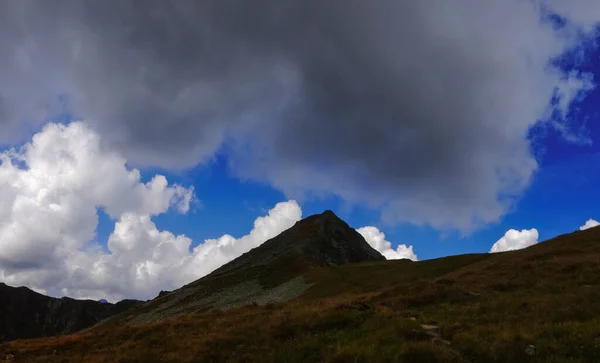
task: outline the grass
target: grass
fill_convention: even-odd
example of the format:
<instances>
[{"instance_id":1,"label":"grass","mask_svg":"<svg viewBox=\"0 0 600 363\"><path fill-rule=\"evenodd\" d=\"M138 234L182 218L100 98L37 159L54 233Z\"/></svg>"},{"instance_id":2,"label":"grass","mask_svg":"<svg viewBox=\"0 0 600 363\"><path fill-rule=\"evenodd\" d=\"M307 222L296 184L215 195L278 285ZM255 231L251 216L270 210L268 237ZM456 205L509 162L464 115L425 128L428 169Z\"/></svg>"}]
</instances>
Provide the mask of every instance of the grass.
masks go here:
<instances>
[{"instance_id":1,"label":"grass","mask_svg":"<svg viewBox=\"0 0 600 363\"><path fill-rule=\"evenodd\" d=\"M300 298L284 303L191 314L167 321L143 326L109 326L73 335L41 339L15 341L0 345L0 354L14 354L16 362L308 362L570 362L599 362L600 356L600 227L559 237L524 250L499 254L465 255L421 262L395 261L374 262L311 270L304 278L314 285ZM423 328L423 324L438 326L434 330Z\"/></svg>"}]
</instances>

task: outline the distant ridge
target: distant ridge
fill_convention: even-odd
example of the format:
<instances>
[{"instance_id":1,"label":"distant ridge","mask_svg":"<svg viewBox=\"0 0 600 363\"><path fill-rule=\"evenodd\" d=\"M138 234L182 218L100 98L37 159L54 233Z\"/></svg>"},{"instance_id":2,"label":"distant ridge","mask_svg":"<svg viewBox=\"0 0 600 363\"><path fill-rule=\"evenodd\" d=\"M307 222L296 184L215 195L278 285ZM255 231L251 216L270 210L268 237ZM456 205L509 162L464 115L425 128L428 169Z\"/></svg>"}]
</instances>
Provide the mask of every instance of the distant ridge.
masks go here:
<instances>
[{"instance_id":1,"label":"distant ridge","mask_svg":"<svg viewBox=\"0 0 600 363\"><path fill-rule=\"evenodd\" d=\"M89 327L111 316L122 312L142 302L135 300L124 300L114 304L88 300L77 300L66 297L56 298L46 296L33 291L25 287L12 287L0 282L0 341L5 341L23 338L32 338L73 333Z\"/></svg>"}]
</instances>

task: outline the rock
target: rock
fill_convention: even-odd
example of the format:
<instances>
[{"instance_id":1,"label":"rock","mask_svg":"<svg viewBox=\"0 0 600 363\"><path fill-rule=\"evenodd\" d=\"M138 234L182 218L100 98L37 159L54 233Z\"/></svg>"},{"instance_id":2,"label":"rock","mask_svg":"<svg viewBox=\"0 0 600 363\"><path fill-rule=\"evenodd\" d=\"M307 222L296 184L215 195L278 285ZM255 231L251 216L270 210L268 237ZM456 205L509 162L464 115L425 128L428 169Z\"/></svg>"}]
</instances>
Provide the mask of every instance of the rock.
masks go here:
<instances>
[{"instance_id":1,"label":"rock","mask_svg":"<svg viewBox=\"0 0 600 363\"><path fill-rule=\"evenodd\" d=\"M7 361L11 361L14 360L14 355L12 354L6 354L5 359L3 360Z\"/></svg>"},{"instance_id":2,"label":"rock","mask_svg":"<svg viewBox=\"0 0 600 363\"><path fill-rule=\"evenodd\" d=\"M158 297L161 297L169 294L170 293L172 292L170 291L161 290L158 295Z\"/></svg>"},{"instance_id":3,"label":"rock","mask_svg":"<svg viewBox=\"0 0 600 363\"><path fill-rule=\"evenodd\" d=\"M526 355L531 356L535 355L536 353L536 347L534 345L530 345L526 348L525 353Z\"/></svg>"}]
</instances>

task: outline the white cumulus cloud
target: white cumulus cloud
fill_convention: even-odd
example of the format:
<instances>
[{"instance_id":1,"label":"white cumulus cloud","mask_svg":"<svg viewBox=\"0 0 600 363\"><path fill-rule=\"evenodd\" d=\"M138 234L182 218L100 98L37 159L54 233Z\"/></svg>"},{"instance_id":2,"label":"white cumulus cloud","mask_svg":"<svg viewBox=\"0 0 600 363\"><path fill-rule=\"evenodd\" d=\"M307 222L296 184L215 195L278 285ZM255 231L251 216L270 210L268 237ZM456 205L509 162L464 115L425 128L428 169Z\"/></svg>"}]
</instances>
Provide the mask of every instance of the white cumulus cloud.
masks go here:
<instances>
[{"instance_id":1,"label":"white cumulus cloud","mask_svg":"<svg viewBox=\"0 0 600 363\"><path fill-rule=\"evenodd\" d=\"M161 290L169 290L178 288L203 276L291 227L297 221L301 219L302 212L296 201L279 202L266 216L256 218L252 231L244 237L236 238L227 234L215 239L208 239L190 251L192 240L183 235L176 236L168 231L159 231L148 216L129 213L121 216L108 240L109 253L99 252L95 254L78 254L71 264L71 274L76 277L61 293L71 296L100 296L118 299L123 297L152 298Z\"/></svg>"},{"instance_id":2,"label":"white cumulus cloud","mask_svg":"<svg viewBox=\"0 0 600 363\"><path fill-rule=\"evenodd\" d=\"M12 285L23 285L54 296L116 300L124 298L152 299L160 290L178 288L207 274L289 228L302 218L302 210L296 201L291 200L277 204L267 214L256 219L253 228L247 235L237 238L227 234L215 239L208 239L195 246L190 238L157 228L152 218L171 209L186 214L194 197L193 189L169 184L164 175L155 175L144 183L139 170L128 167L125 159L115 152L104 147L99 135L84 122L74 122L67 125L49 123L26 144L0 153L0 280ZM411 246L400 245L394 251L383 233L373 226L357 229L372 246L389 259L406 258L417 260ZM105 245L95 240L99 207L116 223Z\"/></svg>"},{"instance_id":3,"label":"white cumulus cloud","mask_svg":"<svg viewBox=\"0 0 600 363\"><path fill-rule=\"evenodd\" d=\"M150 223L150 217L166 212L171 207L181 212L188 211L194 189L170 184L164 176L156 175L146 183L141 182L140 170L127 168L125 160L118 154L101 146L99 135L82 122L74 122L67 125L50 123L34 136L30 142L19 148L14 148L0 153L0 279L12 284L23 284L54 295L60 295L59 288L68 286L82 276L72 274L74 261L86 260L88 269L102 265L102 260L90 262L90 256L98 256L99 247L88 244L93 240L98 222L97 208L102 208L112 219L119 219L108 246L116 246L117 255L125 255L132 242L122 225L137 215L141 223Z\"/></svg>"},{"instance_id":4,"label":"white cumulus cloud","mask_svg":"<svg viewBox=\"0 0 600 363\"><path fill-rule=\"evenodd\" d=\"M165 176L157 175L146 183L141 183L139 170L126 168L124 159L100 146L99 137L82 123L78 122L67 125L49 124L27 144L21 148L9 150L0 154L0 263L4 265L17 265L38 267L64 259L69 252L82 247L84 242L92 239L97 223L96 207L102 207L110 217L116 218L125 213L134 213L146 215L156 215L164 212L172 205L185 209L193 191L179 186L169 186Z\"/></svg>"},{"instance_id":5,"label":"white cumulus cloud","mask_svg":"<svg viewBox=\"0 0 600 363\"><path fill-rule=\"evenodd\" d=\"M533 228L529 230L525 229L520 231L513 229L508 230L503 237L498 240L491 248L490 253L494 253L499 252L517 250L522 249L533 245L538 243L538 239L539 235L537 229Z\"/></svg>"},{"instance_id":6,"label":"white cumulus cloud","mask_svg":"<svg viewBox=\"0 0 600 363\"><path fill-rule=\"evenodd\" d=\"M146 183L142 182L140 170L128 168L125 159L113 151L103 147L99 135L83 122L74 122L67 125L49 123L26 144L0 153L0 280L12 285L23 285L51 295L114 300L125 298L151 299L162 289L174 289L201 277L273 237L291 226L301 218L301 209L295 201L278 203L267 215L256 219L253 230L247 235L237 239L229 235L207 240L190 250L193 241L188 237L157 228L151 218L172 209L186 214L194 197L193 189L177 185L170 185L164 175L155 175ZM95 241L99 207L116 223L105 247Z\"/></svg>"},{"instance_id":7,"label":"white cumulus cloud","mask_svg":"<svg viewBox=\"0 0 600 363\"><path fill-rule=\"evenodd\" d=\"M391 242L385 240L385 234L377 228L373 226L365 226L356 230L365 238L369 245L382 254L387 260L396 259L409 259L415 261L419 260L413 250L413 246L407 246L404 244L399 244L395 250L391 248Z\"/></svg>"},{"instance_id":8,"label":"white cumulus cloud","mask_svg":"<svg viewBox=\"0 0 600 363\"><path fill-rule=\"evenodd\" d=\"M584 230L598 226L600 223L597 221L593 219L590 219L586 221L586 223L582 226L580 226L579 230Z\"/></svg>"}]
</instances>

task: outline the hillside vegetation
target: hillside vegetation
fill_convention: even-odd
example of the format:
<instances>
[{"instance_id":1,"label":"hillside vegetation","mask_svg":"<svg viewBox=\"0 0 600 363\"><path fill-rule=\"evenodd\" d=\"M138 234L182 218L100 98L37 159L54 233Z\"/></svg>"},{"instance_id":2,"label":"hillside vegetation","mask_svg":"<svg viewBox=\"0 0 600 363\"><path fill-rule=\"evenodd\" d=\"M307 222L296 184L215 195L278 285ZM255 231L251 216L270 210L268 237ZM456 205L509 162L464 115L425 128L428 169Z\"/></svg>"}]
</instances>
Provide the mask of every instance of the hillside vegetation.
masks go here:
<instances>
[{"instance_id":1,"label":"hillside vegetation","mask_svg":"<svg viewBox=\"0 0 600 363\"><path fill-rule=\"evenodd\" d=\"M224 310L216 309L177 316L172 319L141 325L105 324L89 331L66 336L10 342L0 345L0 359L7 355L16 362L310 362L571 362L600 362L600 227L558 237L523 250L496 254L463 255L419 262L402 261L374 261L340 266L311 268L303 275L304 283L310 285L301 296L284 303L246 306Z\"/></svg>"}]
</instances>

